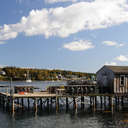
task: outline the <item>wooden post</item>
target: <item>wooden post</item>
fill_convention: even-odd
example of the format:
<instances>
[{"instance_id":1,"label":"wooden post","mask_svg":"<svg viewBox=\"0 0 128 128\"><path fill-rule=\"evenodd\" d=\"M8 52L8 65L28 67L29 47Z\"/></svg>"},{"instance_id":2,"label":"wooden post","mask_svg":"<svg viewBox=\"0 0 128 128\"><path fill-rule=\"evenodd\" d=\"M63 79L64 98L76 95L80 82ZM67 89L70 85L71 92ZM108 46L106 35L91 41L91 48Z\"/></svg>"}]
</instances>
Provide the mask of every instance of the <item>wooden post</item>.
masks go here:
<instances>
[{"instance_id":1,"label":"wooden post","mask_svg":"<svg viewBox=\"0 0 128 128\"><path fill-rule=\"evenodd\" d=\"M4 108L6 108L6 96L4 96Z\"/></svg>"},{"instance_id":2,"label":"wooden post","mask_svg":"<svg viewBox=\"0 0 128 128\"><path fill-rule=\"evenodd\" d=\"M7 110L9 110L9 98L7 97L6 109Z\"/></svg>"},{"instance_id":3,"label":"wooden post","mask_svg":"<svg viewBox=\"0 0 128 128\"><path fill-rule=\"evenodd\" d=\"M24 107L24 99L22 97L21 100L22 110Z\"/></svg>"},{"instance_id":4,"label":"wooden post","mask_svg":"<svg viewBox=\"0 0 128 128\"><path fill-rule=\"evenodd\" d=\"M66 112L68 112L69 105L68 104L68 97L66 97Z\"/></svg>"},{"instance_id":5,"label":"wooden post","mask_svg":"<svg viewBox=\"0 0 128 128\"><path fill-rule=\"evenodd\" d=\"M106 96L104 96L104 110L106 110Z\"/></svg>"},{"instance_id":6,"label":"wooden post","mask_svg":"<svg viewBox=\"0 0 128 128\"><path fill-rule=\"evenodd\" d=\"M73 101L75 113L77 113L77 102L75 97L73 97Z\"/></svg>"},{"instance_id":7,"label":"wooden post","mask_svg":"<svg viewBox=\"0 0 128 128\"><path fill-rule=\"evenodd\" d=\"M35 110L35 114L37 114L38 108L37 103L37 99L36 97L34 102Z\"/></svg>"},{"instance_id":8,"label":"wooden post","mask_svg":"<svg viewBox=\"0 0 128 128\"><path fill-rule=\"evenodd\" d=\"M103 101L102 100L102 96L100 96L100 97L101 109L102 107Z\"/></svg>"},{"instance_id":9,"label":"wooden post","mask_svg":"<svg viewBox=\"0 0 128 128\"><path fill-rule=\"evenodd\" d=\"M49 113L49 98L47 98L47 109Z\"/></svg>"},{"instance_id":10,"label":"wooden post","mask_svg":"<svg viewBox=\"0 0 128 128\"><path fill-rule=\"evenodd\" d=\"M93 97L93 101L94 113L96 111L96 107L95 96Z\"/></svg>"},{"instance_id":11,"label":"wooden post","mask_svg":"<svg viewBox=\"0 0 128 128\"><path fill-rule=\"evenodd\" d=\"M90 95L90 108L92 105L92 97Z\"/></svg>"},{"instance_id":12,"label":"wooden post","mask_svg":"<svg viewBox=\"0 0 128 128\"><path fill-rule=\"evenodd\" d=\"M75 97L73 97L73 109L75 109Z\"/></svg>"},{"instance_id":13,"label":"wooden post","mask_svg":"<svg viewBox=\"0 0 128 128\"><path fill-rule=\"evenodd\" d=\"M2 106L2 94L0 97L0 103Z\"/></svg>"},{"instance_id":14,"label":"wooden post","mask_svg":"<svg viewBox=\"0 0 128 128\"><path fill-rule=\"evenodd\" d=\"M4 108L4 96L2 96L2 104Z\"/></svg>"},{"instance_id":15,"label":"wooden post","mask_svg":"<svg viewBox=\"0 0 128 128\"><path fill-rule=\"evenodd\" d=\"M113 115L114 110L114 106L113 97L111 97L111 109Z\"/></svg>"},{"instance_id":16,"label":"wooden post","mask_svg":"<svg viewBox=\"0 0 128 128\"><path fill-rule=\"evenodd\" d=\"M3 98L3 110L4 108L5 102L4 95Z\"/></svg>"},{"instance_id":17,"label":"wooden post","mask_svg":"<svg viewBox=\"0 0 128 128\"><path fill-rule=\"evenodd\" d=\"M84 109L84 96L81 96L81 109Z\"/></svg>"},{"instance_id":18,"label":"wooden post","mask_svg":"<svg viewBox=\"0 0 128 128\"><path fill-rule=\"evenodd\" d=\"M115 102L116 108L118 104L117 100L117 96L115 96Z\"/></svg>"},{"instance_id":19,"label":"wooden post","mask_svg":"<svg viewBox=\"0 0 128 128\"><path fill-rule=\"evenodd\" d=\"M42 98L40 98L40 108L42 111L43 106L42 108Z\"/></svg>"},{"instance_id":20,"label":"wooden post","mask_svg":"<svg viewBox=\"0 0 128 128\"><path fill-rule=\"evenodd\" d=\"M8 111L11 112L12 110L11 105L12 103L10 95L8 98L8 106L9 104Z\"/></svg>"},{"instance_id":21,"label":"wooden post","mask_svg":"<svg viewBox=\"0 0 128 128\"><path fill-rule=\"evenodd\" d=\"M111 97L109 95L108 100L108 104L110 112L111 110L111 105L112 107L111 102Z\"/></svg>"},{"instance_id":22,"label":"wooden post","mask_svg":"<svg viewBox=\"0 0 128 128\"><path fill-rule=\"evenodd\" d=\"M10 111L11 106L10 108L11 104L10 97L8 97L8 100L7 109L10 113L11 109Z\"/></svg>"},{"instance_id":23,"label":"wooden post","mask_svg":"<svg viewBox=\"0 0 128 128\"><path fill-rule=\"evenodd\" d=\"M59 108L59 97L56 96L56 112L58 112Z\"/></svg>"},{"instance_id":24,"label":"wooden post","mask_svg":"<svg viewBox=\"0 0 128 128\"><path fill-rule=\"evenodd\" d=\"M12 115L16 114L15 113L15 107L14 100L15 100L12 96Z\"/></svg>"},{"instance_id":25,"label":"wooden post","mask_svg":"<svg viewBox=\"0 0 128 128\"><path fill-rule=\"evenodd\" d=\"M97 96L95 96L95 105L97 108Z\"/></svg>"},{"instance_id":26,"label":"wooden post","mask_svg":"<svg viewBox=\"0 0 128 128\"><path fill-rule=\"evenodd\" d=\"M0 106L1 104L1 100L2 102L1 98L1 94L0 97Z\"/></svg>"},{"instance_id":27,"label":"wooden post","mask_svg":"<svg viewBox=\"0 0 128 128\"><path fill-rule=\"evenodd\" d=\"M3 105L3 96L1 94L1 105Z\"/></svg>"},{"instance_id":28,"label":"wooden post","mask_svg":"<svg viewBox=\"0 0 128 128\"><path fill-rule=\"evenodd\" d=\"M122 95L121 100L121 104L123 107L124 103L124 97Z\"/></svg>"},{"instance_id":29,"label":"wooden post","mask_svg":"<svg viewBox=\"0 0 128 128\"><path fill-rule=\"evenodd\" d=\"M120 100L119 95L117 100L118 102L118 106L120 104Z\"/></svg>"},{"instance_id":30,"label":"wooden post","mask_svg":"<svg viewBox=\"0 0 128 128\"><path fill-rule=\"evenodd\" d=\"M1 104L3 107L3 96L1 94Z\"/></svg>"},{"instance_id":31,"label":"wooden post","mask_svg":"<svg viewBox=\"0 0 128 128\"><path fill-rule=\"evenodd\" d=\"M119 106L118 103L118 99L116 95L115 98L115 108L117 112Z\"/></svg>"},{"instance_id":32,"label":"wooden post","mask_svg":"<svg viewBox=\"0 0 128 128\"><path fill-rule=\"evenodd\" d=\"M52 97L51 97L50 101L51 105L50 103L51 110L52 109L52 105L53 101L52 102Z\"/></svg>"},{"instance_id":33,"label":"wooden post","mask_svg":"<svg viewBox=\"0 0 128 128\"><path fill-rule=\"evenodd\" d=\"M30 102L29 98L27 98L28 106L28 111L30 108Z\"/></svg>"},{"instance_id":34,"label":"wooden post","mask_svg":"<svg viewBox=\"0 0 128 128\"><path fill-rule=\"evenodd\" d=\"M17 98L17 103L19 106L19 98Z\"/></svg>"}]
</instances>

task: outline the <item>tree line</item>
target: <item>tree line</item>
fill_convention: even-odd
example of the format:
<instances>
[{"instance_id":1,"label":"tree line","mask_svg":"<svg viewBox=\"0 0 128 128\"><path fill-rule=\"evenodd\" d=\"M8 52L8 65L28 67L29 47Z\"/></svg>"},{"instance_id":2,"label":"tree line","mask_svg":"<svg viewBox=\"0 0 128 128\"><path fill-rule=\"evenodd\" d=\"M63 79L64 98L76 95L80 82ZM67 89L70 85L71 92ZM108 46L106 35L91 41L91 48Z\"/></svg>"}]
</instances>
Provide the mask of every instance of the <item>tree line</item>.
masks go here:
<instances>
[{"instance_id":1,"label":"tree line","mask_svg":"<svg viewBox=\"0 0 128 128\"><path fill-rule=\"evenodd\" d=\"M22 81L26 80L27 74L29 71L29 77L33 80L38 80L43 81L50 80L48 81L53 80L71 79L73 77L81 78L82 77L87 77L85 78L89 79L93 76L95 76L95 74L94 73L90 73L76 72L63 70L55 69L51 70L45 69L40 69L26 68L10 67L2 67L4 68L0 68L0 80L10 80L11 77L13 80Z\"/></svg>"}]
</instances>

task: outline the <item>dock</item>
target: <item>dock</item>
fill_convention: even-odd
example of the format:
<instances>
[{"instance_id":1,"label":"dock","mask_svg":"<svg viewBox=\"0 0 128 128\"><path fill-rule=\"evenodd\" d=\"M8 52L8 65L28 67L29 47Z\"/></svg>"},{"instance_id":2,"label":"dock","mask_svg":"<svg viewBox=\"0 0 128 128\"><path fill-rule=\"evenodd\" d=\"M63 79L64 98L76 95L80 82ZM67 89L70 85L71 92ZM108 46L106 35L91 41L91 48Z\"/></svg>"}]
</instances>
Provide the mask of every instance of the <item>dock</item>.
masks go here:
<instances>
[{"instance_id":1,"label":"dock","mask_svg":"<svg viewBox=\"0 0 128 128\"><path fill-rule=\"evenodd\" d=\"M65 110L68 111L70 107L76 112L77 112L78 106L79 105L83 110L87 102L87 100L84 100L88 98L88 104L93 108L91 109L95 112L97 109L97 105L99 104L101 108L105 108L104 109L108 106L113 114L114 110L114 107L119 107L117 106L121 105L123 106L125 102L123 101L127 101L128 103L128 94L123 93L119 94L105 94L97 93L94 85L92 86L87 85L83 86L82 85L79 85L75 86L52 86L48 88L44 91L37 91L35 92L33 87L24 87L26 86L20 87L15 87L15 91L14 93L4 92L0 92L0 106L4 108L7 108L14 116L16 109L20 109L27 108L28 111L32 106L34 112L37 113L38 113L39 108L41 111L45 105L47 107L49 108L49 106L55 106L56 112L59 111L61 102L63 102L64 107L65 105ZM24 93L23 91L24 89Z\"/></svg>"}]
</instances>

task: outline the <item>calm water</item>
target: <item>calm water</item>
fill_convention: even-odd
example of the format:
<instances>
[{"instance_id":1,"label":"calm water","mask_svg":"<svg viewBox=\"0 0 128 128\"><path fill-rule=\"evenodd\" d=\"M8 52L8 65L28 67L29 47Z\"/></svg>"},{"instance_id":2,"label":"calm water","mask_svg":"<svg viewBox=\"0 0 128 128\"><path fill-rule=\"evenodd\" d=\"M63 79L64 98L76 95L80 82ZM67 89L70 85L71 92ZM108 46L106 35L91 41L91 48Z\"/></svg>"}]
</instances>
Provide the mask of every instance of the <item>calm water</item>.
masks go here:
<instances>
[{"instance_id":1,"label":"calm water","mask_svg":"<svg viewBox=\"0 0 128 128\"><path fill-rule=\"evenodd\" d=\"M67 113L64 111L57 113L54 111L50 113L46 112L39 112L37 116L30 112L24 112L19 114L14 117L13 117L6 112L4 112L1 108L0 111L0 128L128 128L128 110L124 109L124 111L122 108L121 112L116 112L113 114L110 113L112 112L101 112L100 110L94 113L95 112L92 112L90 108L88 108L83 111L81 111L79 110L77 114L75 114L71 111ZM39 87L43 90L46 87L50 85L62 85L67 84L64 82L33 82L28 84L29 85L34 85ZM26 83L24 82L13 82L13 85L26 85ZM4 84L7 85L10 83L6 82L0 82L0 84Z\"/></svg>"}]
</instances>

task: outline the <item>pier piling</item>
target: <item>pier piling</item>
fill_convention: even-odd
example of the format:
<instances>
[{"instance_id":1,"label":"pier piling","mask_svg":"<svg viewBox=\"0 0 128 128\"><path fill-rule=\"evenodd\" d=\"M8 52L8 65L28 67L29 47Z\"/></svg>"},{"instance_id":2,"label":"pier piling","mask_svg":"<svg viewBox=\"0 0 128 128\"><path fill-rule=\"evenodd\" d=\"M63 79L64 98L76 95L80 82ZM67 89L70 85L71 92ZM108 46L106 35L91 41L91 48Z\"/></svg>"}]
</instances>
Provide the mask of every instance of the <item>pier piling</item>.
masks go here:
<instances>
[{"instance_id":1,"label":"pier piling","mask_svg":"<svg viewBox=\"0 0 128 128\"><path fill-rule=\"evenodd\" d=\"M126 101L126 99L128 95L118 94L103 94L89 93L85 93L83 90L81 95L80 93L80 88L79 91L77 89L77 93L73 92L73 93L69 91L67 94L62 89L56 94L57 93L41 92L35 92L23 94L16 93L12 95L11 95L8 93L0 92L0 105L4 110L6 107L6 111L10 109L12 113L19 112L14 110L19 110L19 108L28 108L23 110L29 110L30 107L33 107L33 109L31 109L35 111L36 114L39 110L38 109L38 104L41 111L42 110L46 108L47 108L48 111L52 110L53 105L55 107L56 105L56 112L58 112L60 110L61 106L59 106L60 104L64 106L65 106L66 111L67 113L70 107L71 109L71 106L76 113L78 113L77 112L81 106L81 110L85 109L85 100L87 97L87 100L91 102L90 103L91 108L95 113L96 109L97 111L98 103L100 103L101 110L107 110L108 106L113 114L114 110L114 107L118 107L122 105L123 106ZM63 91L63 93L59 93L62 91ZM33 105L30 104L34 103L33 104ZM46 106L48 107L45 107Z\"/></svg>"},{"instance_id":2,"label":"pier piling","mask_svg":"<svg viewBox=\"0 0 128 128\"><path fill-rule=\"evenodd\" d=\"M35 98L34 101L35 113L36 115L38 110L37 102L37 98Z\"/></svg>"},{"instance_id":3,"label":"pier piling","mask_svg":"<svg viewBox=\"0 0 128 128\"><path fill-rule=\"evenodd\" d=\"M31 99L27 98L28 106L28 111L30 108L30 100Z\"/></svg>"},{"instance_id":4,"label":"pier piling","mask_svg":"<svg viewBox=\"0 0 128 128\"><path fill-rule=\"evenodd\" d=\"M68 112L69 106L68 101L68 97L66 97L66 112Z\"/></svg>"},{"instance_id":5,"label":"pier piling","mask_svg":"<svg viewBox=\"0 0 128 128\"><path fill-rule=\"evenodd\" d=\"M14 103L15 100L12 96L12 115L14 115L15 111L15 101Z\"/></svg>"}]
</instances>

